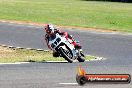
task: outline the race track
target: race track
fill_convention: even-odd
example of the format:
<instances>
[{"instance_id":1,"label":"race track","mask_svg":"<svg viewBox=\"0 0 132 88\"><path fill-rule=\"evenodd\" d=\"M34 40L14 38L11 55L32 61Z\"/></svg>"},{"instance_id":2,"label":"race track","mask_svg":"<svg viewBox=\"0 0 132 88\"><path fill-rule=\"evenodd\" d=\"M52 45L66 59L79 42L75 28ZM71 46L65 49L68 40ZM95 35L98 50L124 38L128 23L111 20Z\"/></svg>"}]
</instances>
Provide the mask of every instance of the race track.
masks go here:
<instances>
[{"instance_id":1,"label":"race track","mask_svg":"<svg viewBox=\"0 0 132 88\"><path fill-rule=\"evenodd\" d=\"M131 74L132 76L132 68L131 70L132 64L132 36L131 34L127 35L128 34L112 33L97 32L95 31L82 30L76 29L77 30L63 29L76 37L74 39L78 39L83 47L84 52L87 54L99 56L107 58L105 59L107 60L98 61L94 61L82 63L71 63L73 64L67 63L32 63L28 64L8 65L0 65L0 88L52 88L65 88L69 87L72 88L79 87L78 85L74 84L75 82L76 83L75 79L77 67L81 64L84 69L89 73L119 73L124 73ZM40 26L26 25L22 24L8 23L2 23L1 21L0 26L0 44L23 47L27 48L46 49L47 49L44 38L45 33L44 32ZM131 82L130 84L89 84L84 86L84 88L107 88L105 87L112 88L128 88L132 87L132 86ZM64 83L73 83L73 84L62 84Z\"/></svg>"}]
</instances>

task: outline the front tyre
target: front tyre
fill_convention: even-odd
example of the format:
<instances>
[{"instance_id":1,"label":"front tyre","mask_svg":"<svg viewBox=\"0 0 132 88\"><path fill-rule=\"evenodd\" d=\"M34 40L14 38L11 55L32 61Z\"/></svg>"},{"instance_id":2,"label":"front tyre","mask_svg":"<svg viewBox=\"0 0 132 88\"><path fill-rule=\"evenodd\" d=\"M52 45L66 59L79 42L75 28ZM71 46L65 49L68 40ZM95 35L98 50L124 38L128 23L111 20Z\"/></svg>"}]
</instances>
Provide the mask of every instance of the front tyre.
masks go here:
<instances>
[{"instance_id":1,"label":"front tyre","mask_svg":"<svg viewBox=\"0 0 132 88\"><path fill-rule=\"evenodd\" d=\"M70 63L74 62L73 61L72 57L70 57L69 58L69 54L66 53L66 50L61 47L60 49L59 47L59 51L63 58L65 58L65 60L66 60ZM72 54L69 50L69 52L71 55L72 56Z\"/></svg>"}]
</instances>

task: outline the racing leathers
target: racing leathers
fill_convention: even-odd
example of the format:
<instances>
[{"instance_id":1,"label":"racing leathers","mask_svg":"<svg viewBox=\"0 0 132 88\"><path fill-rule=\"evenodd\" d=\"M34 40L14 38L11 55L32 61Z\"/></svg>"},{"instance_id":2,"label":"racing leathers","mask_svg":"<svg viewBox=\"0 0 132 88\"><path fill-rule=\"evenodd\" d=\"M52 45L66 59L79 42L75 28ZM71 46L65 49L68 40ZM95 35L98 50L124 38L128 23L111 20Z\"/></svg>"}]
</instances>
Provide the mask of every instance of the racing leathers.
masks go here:
<instances>
[{"instance_id":1,"label":"racing leathers","mask_svg":"<svg viewBox=\"0 0 132 88\"><path fill-rule=\"evenodd\" d=\"M57 29L55 29L53 34L51 35L58 33L58 34L63 36L67 39L70 39L71 40L73 45L74 45L75 48L79 48L77 47L81 48L82 47L78 44L76 42L71 35L66 32L63 32ZM51 46L49 44L49 38L52 36L47 34L46 33L45 38L48 48L52 50ZM54 57L58 57L57 53L54 51L53 50L53 55Z\"/></svg>"}]
</instances>

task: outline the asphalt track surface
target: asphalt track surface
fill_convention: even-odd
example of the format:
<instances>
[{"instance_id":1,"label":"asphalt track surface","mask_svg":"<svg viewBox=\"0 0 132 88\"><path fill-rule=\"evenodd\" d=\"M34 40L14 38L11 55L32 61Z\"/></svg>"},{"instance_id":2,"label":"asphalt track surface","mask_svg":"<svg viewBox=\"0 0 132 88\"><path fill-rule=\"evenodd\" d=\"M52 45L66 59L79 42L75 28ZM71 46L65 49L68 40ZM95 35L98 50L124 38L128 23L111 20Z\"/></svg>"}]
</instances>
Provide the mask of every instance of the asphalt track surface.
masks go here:
<instances>
[{"instance_id":1,"label":"asphalt track surface","mask_svg":"<svg viewBox=\"0 0 132 88\"><path fill-rule=\"evenodd\" d=\"M77 30L63 29L76 37L74 39L78 39L83 47L84 52L87 54L104 57L107 60L96 61L92 61L81 63L34 63L24 64L4 65L0 65L0 88L69 88L79 88L82 86L77 85L75 79L77 71L77 67L80 65L85 69L87 73L94 73L101 74L105 73L106 74L110 73L117 74L123 74L123 73L132 75L132 36L131 34L109 33L93 31L83 30L75 29ZM0 44L2 44L21 47L30 48L43 49L47 49L44 38L45 33L44 32L40 26L26 25L22 24L6 23L2 23L1 21L0 26ZM84 88L132 88L132 83L128 84L87 84L82 87Z\"/></svg>"}]
</instances>

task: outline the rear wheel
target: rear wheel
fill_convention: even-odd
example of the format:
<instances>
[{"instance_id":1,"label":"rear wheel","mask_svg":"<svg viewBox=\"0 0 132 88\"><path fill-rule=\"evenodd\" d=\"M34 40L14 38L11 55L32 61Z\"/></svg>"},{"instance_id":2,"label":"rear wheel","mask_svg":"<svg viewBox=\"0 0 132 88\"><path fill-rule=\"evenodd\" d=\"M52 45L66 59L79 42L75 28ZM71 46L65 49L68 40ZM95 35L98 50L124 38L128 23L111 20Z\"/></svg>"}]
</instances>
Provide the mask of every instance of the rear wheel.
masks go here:
<instances>
[{"instance_id":1,"label":"rear wheel","mask_svg":"<svg viewBox=\"0 0 132 88\"><path fill-rule=\"evenodd\" d=\"M80 62L84 62L85 60L85 58L81 56L78 56L77 60Z\"/></svg>"},{"instance_id":2,"label":"rear wheel","mask_svg":"<svg viewBox=\"0 0 132 88\"><path fill-rule=\"evenodd\" d=\"M73 58L72 60L73 55L69 49L66 50L61 47L59 50L59 51L63 58L66 58L64 59L71 63L73 62Z\"/></svg>"}]
</instances>

